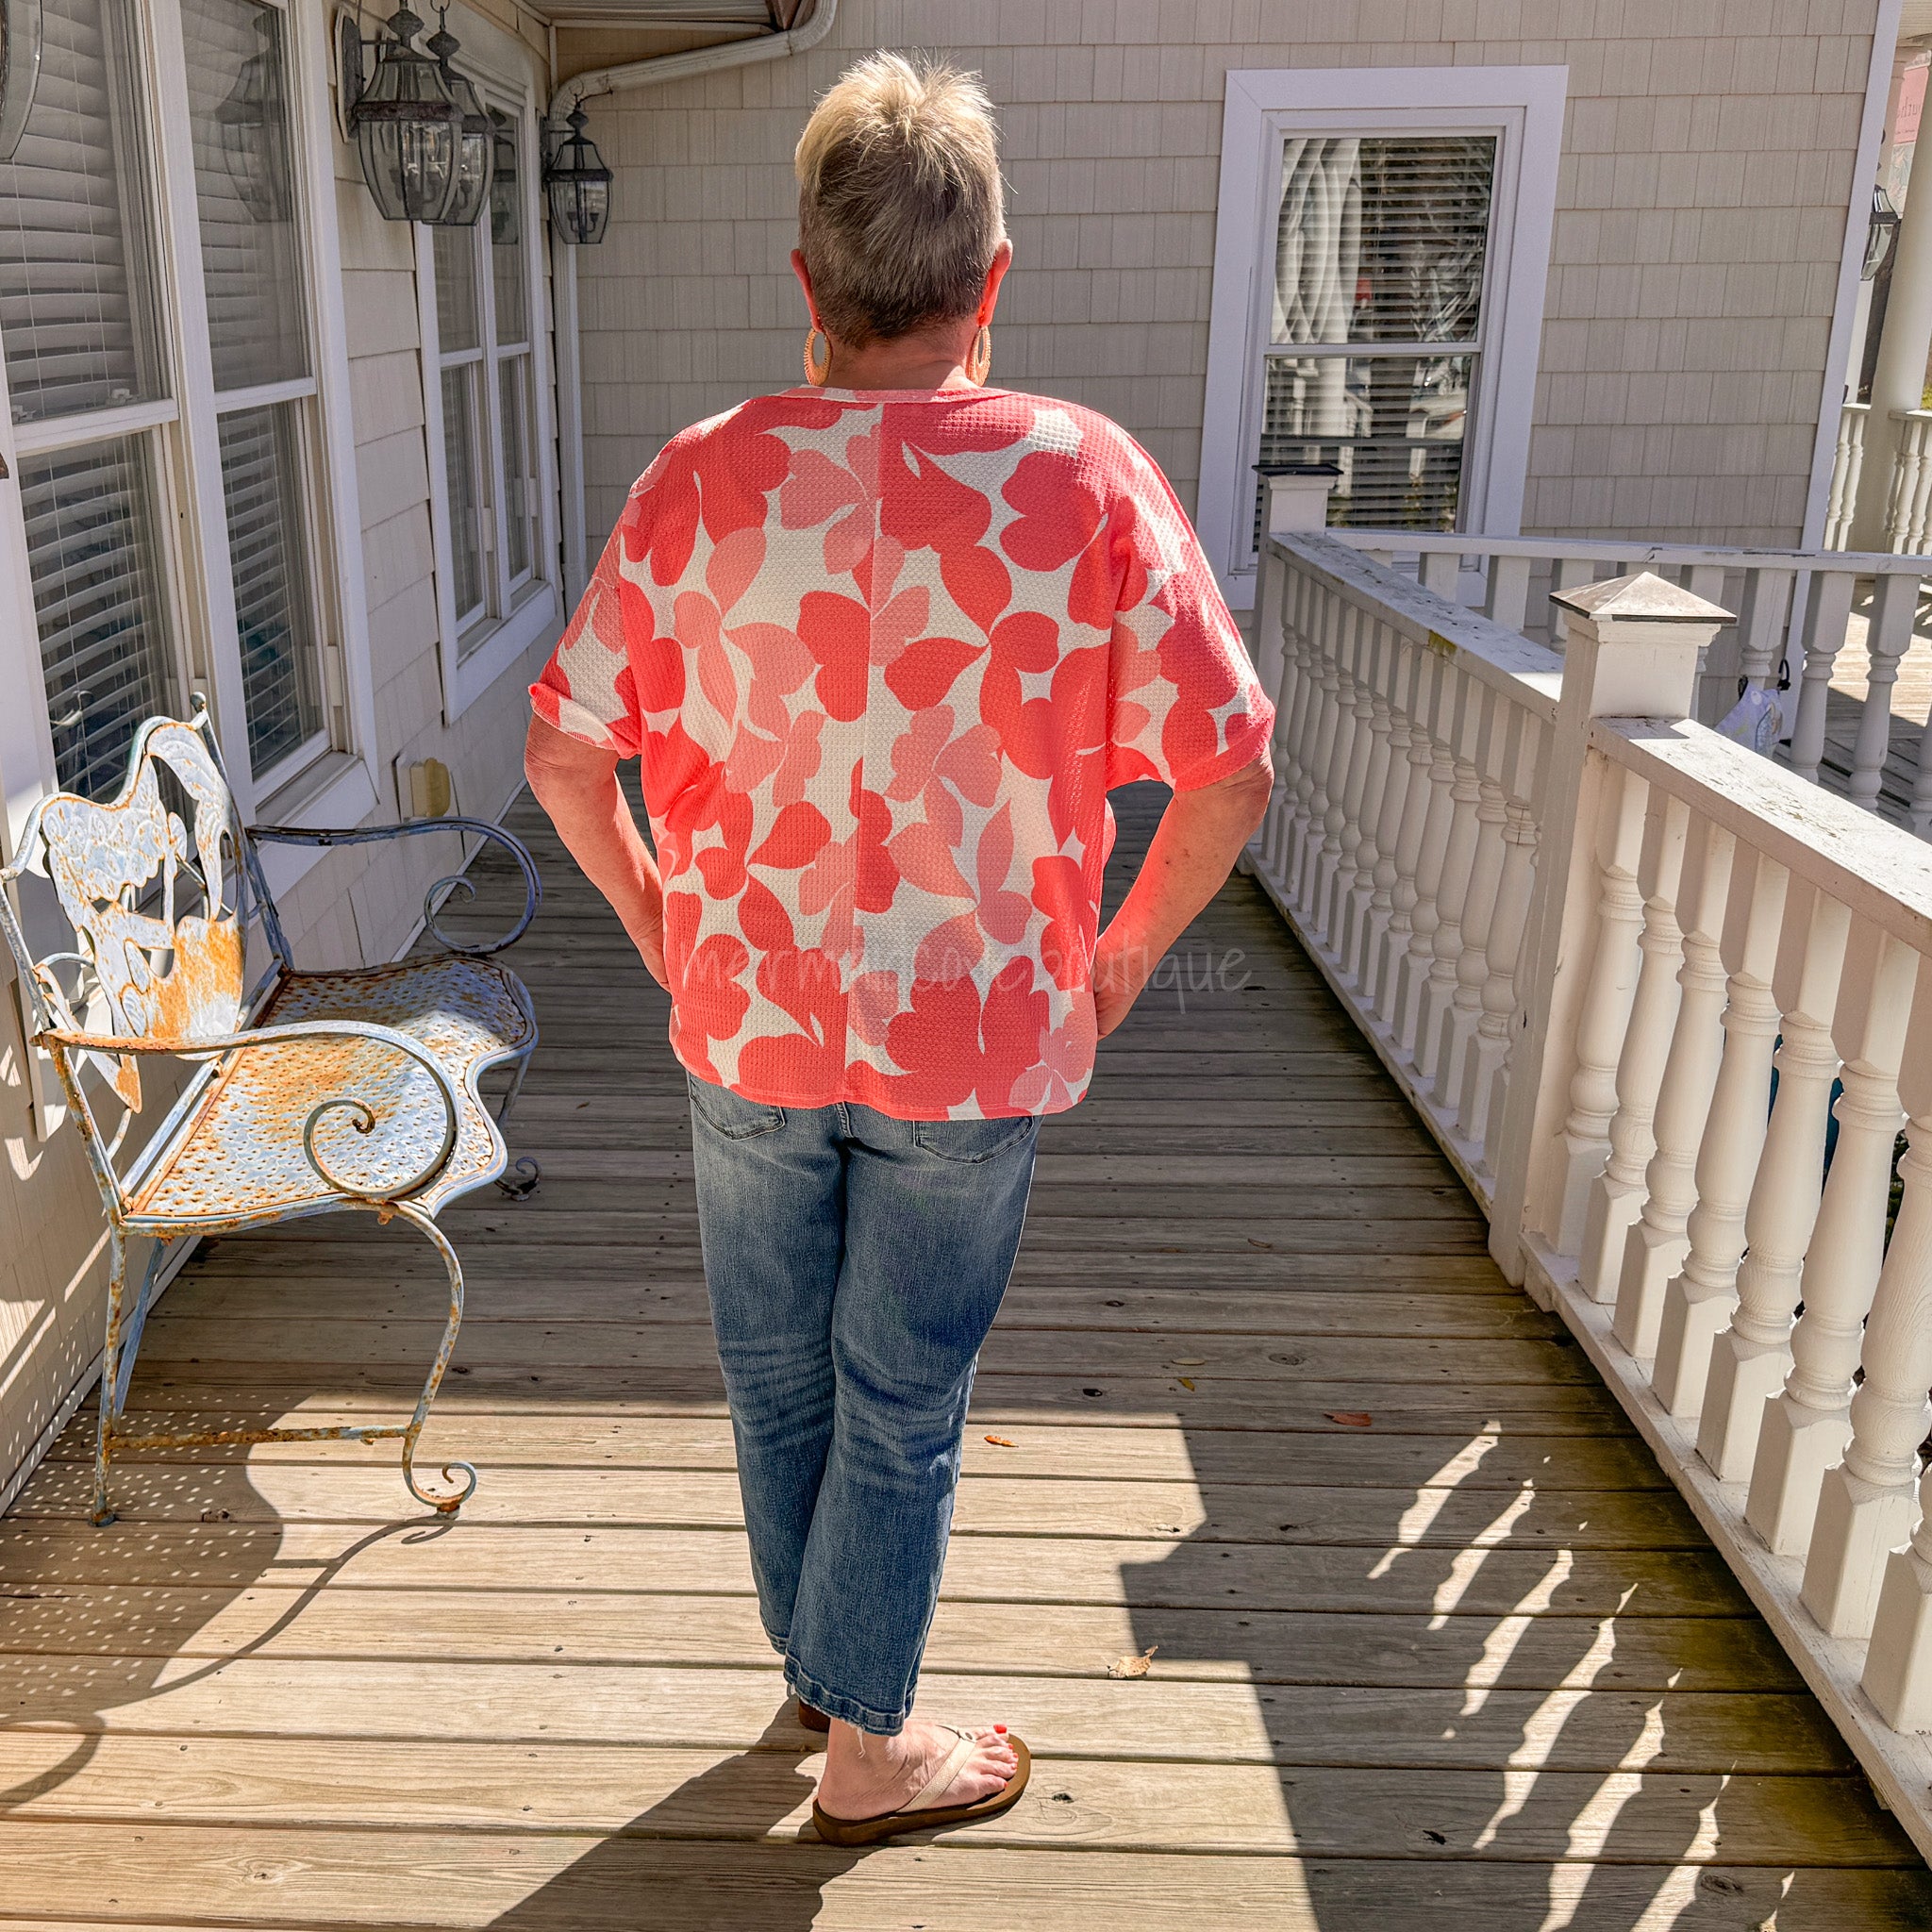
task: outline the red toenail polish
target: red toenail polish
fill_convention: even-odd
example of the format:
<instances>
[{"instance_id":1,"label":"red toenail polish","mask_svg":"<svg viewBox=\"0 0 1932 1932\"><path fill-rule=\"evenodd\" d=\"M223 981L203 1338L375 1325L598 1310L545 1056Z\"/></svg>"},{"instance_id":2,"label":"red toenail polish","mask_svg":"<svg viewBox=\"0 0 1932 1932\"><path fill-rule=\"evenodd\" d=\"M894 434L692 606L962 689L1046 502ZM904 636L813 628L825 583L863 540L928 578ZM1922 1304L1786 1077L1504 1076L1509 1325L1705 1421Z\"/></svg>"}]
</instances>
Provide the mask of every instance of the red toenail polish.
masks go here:
<instances>
[{"instance_id":1,"label":"red toenail polish","mask_svg":"<svg viewBox=\"0 0 1932 1932\"><path fill-rule=\"evenodd\" d=\"M997 1724L992 1727L995 1734L1004 1737L1008 1731L1008 1726L1004 1724Z\"/></svg>"}]
</instances>

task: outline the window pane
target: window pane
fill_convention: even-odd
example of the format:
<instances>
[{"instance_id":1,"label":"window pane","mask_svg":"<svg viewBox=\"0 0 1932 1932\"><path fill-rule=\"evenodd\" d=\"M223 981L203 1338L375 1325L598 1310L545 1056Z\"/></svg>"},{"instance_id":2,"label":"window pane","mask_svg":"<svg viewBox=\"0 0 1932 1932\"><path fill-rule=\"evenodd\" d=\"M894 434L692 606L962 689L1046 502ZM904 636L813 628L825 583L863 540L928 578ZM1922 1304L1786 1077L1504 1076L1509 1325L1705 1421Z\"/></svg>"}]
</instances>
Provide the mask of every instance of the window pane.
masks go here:
<instances>
[{"instance_id":1,"label":"window pane","mask_svg":"<svg viewBox=\"0 0 1932 1932\"><path fill-rule=\"evenodd\" d=\"M529 367L527 355L506 359L498 366L505 485L508 494L504 519L509 577L513 583L531 571L535 555L537 493L533 457L534 440L530 419Z\"/></svg>"},{"instance_id":2,"label":"window pane","mask_svg":"<svg viewBox=\"0 0 1932 1932\"><path fill-rule=\"evenodd\" d=\"M474 363L442 372L443 424L455 607L459 624L475 613L484 601L480 528L482 504L477 476L478 434L475 377L479 365Z\"/></svg>"},{"instance_id":3,"label":"window pane","mask_svg":"<svg viewBox=\"0 0 1932 1932\"><path fill-rule=\"evenodd\" d=\"M1476 358L1457 357L1279 357L1268 358L1260 462L1333 462L1342 473L1329 500L1329 523L1340 525L1440 530L1455 529L1459 500L1469 401ZM1255 530L1258 545L1263 483L1257 496Z\"/></svg>"},{"instance_id":4,"label":"window pane","mask_svg":"<svg viewBox=\"0 0 1932 1932\"><path fill-rule=\"evenodd\" d=\"M521 344L529 341L528 292L520 202L515 208L516 219L497 219L492 208L491 259L495 333L499 344ZM514 151L518 146L516 128L506 117L492 116L498 130L500 167L506 142ZM519 191L523 158L519 151L516 156L519 181L511 184L512 192Z\"/></svg>"},{"instance_id":5,"label":"window pane","mask_svg":"<svg viewBox=\"0 0 1932 1932\"><path fill-rule=\"evenodd\" d=\"M460 227L437 227L432 229L436 279L440 349L444 354L475 349L480 342L475 268L475 229Z\"/></svg>"},{"instance_id":6,"label":"window pane","mask_svg":"<svg viewBox=\"0 0 1932 1932\"><path fill-rule=\"evenodd\" d=\"M1362 341L1466 342L1476 337L1491 202L1496 143L1493 135L1351 138L1290 138L1283 150L1271 340L1278 343L1338 343Z\"/></svg>"},{"instance_id":7,"label":"window pane","mask_svg":"<svg viewBox=\"0 0 1932 1932\"><path fill-rule=\"evenodd\" d=\"M229 390L305 375L309 368L294 172L288 110L282 17L275 9L248 0L182 0L197 198L215 386Z\"/></svg>"},{"instance_id":8,"label":"window pane","mask_svg":"<svg viewBox=\"0 0 1932 1932\"><path fill-rule=\"evenodd\" d=\"M306 567L298 403L237 411L220 421L220 447L252 769L258 775L317 736L324 725L314 614Z\"/></svg>"},{"instance_id":9,"label":"window pane","mask_svg":"<svg viewBox=\"0 0 1932 1932\"><path fill-rule=\"evenodd\" d=\"M33 104L15 158L0 167L0 321L14 422L30 422L158 397L166 392L158 352L148 206L149 168L137 82L139 64L131 13L121 0L44 0L44 54Z\"/></svg>"},{"instance_id":10,"label":"window pane","mask_svg":"<svg viewBox=\"0 0 1932 1932\"><path fill-rule=\"evenodd\" d=\"M44 680L60 785L90 797L109 797L121 789L133 732L144 718L175 708L166 620L155 541L151 475L145 441L138 438L103 441L22 463L20 480Z\"/></svg>"}]
</instances>

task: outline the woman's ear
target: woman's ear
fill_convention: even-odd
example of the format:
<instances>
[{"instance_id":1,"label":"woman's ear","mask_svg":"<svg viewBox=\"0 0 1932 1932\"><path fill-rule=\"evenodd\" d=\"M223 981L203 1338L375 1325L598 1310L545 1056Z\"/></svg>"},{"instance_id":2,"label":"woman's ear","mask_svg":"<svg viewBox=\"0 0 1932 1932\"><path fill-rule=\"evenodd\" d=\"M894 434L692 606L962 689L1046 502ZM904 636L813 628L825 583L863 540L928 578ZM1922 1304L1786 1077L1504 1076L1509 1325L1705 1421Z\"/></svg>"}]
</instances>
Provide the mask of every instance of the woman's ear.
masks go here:
<instances>
[{"instance_id":1,"label":"woman's ear","mask_svg":"<svg viewBox=\"0 0 1932 1932\"><path fill-rule=\"evenodd\" d=\"M1002 241L996 250L989 268L980 304L975 314L976 325L983 327L990 325L997 303L1001 284L1012 259L1012 248L1009 241ZM802 258L794 252L794 266L804 282L805 273Z\"/></svg>"},{"instance_id":2,"label":"woman's ear","mask_svg":"<svg viewBox=\"0 0 1932 1932\"><path fill-rule=\"evenodd\" d=\"M819 326L808 268L801 251L795 249L791 252L791 265L803 291L811 325L815 329Z\"/></svg>"}]
</instances>

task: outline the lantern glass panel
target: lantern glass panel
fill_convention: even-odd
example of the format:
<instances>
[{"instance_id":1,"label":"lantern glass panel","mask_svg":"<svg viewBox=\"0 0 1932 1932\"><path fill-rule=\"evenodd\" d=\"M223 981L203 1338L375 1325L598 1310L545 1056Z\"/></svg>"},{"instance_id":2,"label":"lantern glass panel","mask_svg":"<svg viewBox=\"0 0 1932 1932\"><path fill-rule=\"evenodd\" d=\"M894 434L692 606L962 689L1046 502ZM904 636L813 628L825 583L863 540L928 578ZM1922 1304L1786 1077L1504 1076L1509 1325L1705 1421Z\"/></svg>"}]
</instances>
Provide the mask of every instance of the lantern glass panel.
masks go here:
<instances>
[{"instance_id":1,"label":"lantern glass panel","mask_svg":"<svg viewBox=\"0 0 1932 1932\"><path fill-rule=\"evenodd\" d=\"M390 22L394 38L381 42L375 71L353 113L364 179L384 219L434 222L444 215L456 188L461 117L436 61L409 44L421 23L403 8Z\"/></svg>"}]
</instances>

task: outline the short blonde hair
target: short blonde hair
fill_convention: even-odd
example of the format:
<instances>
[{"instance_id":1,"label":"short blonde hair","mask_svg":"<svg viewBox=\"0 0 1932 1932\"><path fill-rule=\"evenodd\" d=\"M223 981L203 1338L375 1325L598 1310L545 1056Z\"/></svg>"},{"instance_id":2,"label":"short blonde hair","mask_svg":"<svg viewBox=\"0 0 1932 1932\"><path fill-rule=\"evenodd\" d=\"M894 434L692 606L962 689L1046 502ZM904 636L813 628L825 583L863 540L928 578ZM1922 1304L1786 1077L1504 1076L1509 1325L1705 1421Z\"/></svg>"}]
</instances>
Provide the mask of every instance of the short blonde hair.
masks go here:
<instances>
[{"instance_id":1,"label":"short blonde hair","mask_svg":"<svg viewBox=\"0 0 1932 1932\"><path fill-rule=\"evenodd\" d=\"M955 320L975 309L994 254L1006 239L1002 185L991 104L975 76L947 66L880 51L851 67L820 101L795 149L801 250L809 273L820 324L830 335L853 346L899 337L930 323Z\"/></svg>"}]
</instances>

